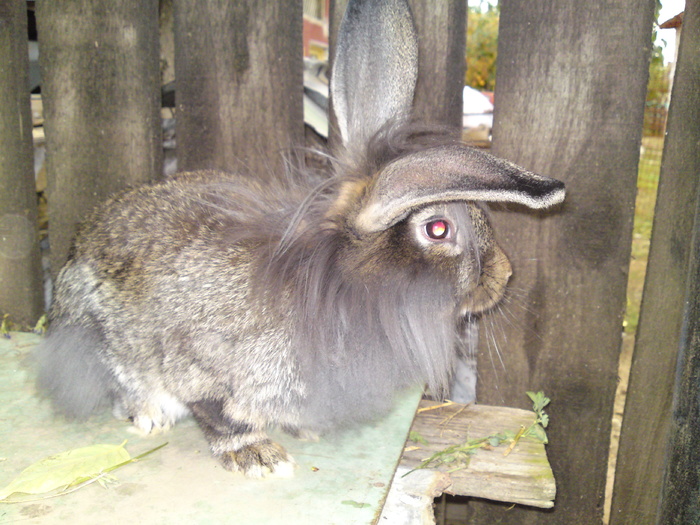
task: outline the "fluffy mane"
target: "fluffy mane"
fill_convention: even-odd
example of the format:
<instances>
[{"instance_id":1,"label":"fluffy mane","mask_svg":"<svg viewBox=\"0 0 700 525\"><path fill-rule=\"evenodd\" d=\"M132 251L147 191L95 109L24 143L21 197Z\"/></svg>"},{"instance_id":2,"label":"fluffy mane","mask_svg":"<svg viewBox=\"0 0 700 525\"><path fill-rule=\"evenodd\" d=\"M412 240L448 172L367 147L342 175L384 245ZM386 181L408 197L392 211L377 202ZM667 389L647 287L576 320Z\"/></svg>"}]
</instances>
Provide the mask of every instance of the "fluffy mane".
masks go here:
<instances>
[{"instance_id":1,"label":"fluffy mane","mask_svg":"<svg viewBox=\"0 0 700 525\"><path fill-rule=\"evenodd\" d=\"M250 291L252 303L262 310L289 318L291 349L308 390L302 416L305 425L317 428L331 427L352 419L365 419L388 407L396 389L425 382L436 396L445 394L454 363L456 338L456 302L453 284L433 265L416 257L401 238L401 226L359 240L347 226L345 214L332 212L348 184L362 189L375 172L392 160L438 142L452 142L452 138L442 130L392 125L382 129L370 143L363 157L332 159L334 175L320 181L292 176L271 184L284 185L284 192L273 186L262 193L271 197L261 204L259 186L247 192L247 183L225 192L235 196L235 202L217 202L216 207L227 208L236 219L235 242L256 246ZM343 206L350 207L358 204L351 201Z\"/></svg>"}]
</instances>

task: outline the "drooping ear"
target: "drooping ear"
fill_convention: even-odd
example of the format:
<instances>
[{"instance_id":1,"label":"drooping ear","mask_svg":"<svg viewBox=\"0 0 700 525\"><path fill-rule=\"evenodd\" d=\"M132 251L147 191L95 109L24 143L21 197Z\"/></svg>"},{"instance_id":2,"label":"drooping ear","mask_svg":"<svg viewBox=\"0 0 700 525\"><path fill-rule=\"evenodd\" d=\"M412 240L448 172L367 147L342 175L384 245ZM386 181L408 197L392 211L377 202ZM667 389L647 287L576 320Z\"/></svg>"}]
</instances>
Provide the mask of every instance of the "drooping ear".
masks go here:
<instances>
[{"instance_id":1,"label":"drooping ear","mask_svg":"<svg viewBox=\"0 0 700 525\"><path fill-rule=\"evenodd\" d=\"M434 147L404 156L387 165L378 173L368 189L368 194L353 222L354 229L360 234L378 232L390 227L406 217L414 210L425 205L442 201L475 201L520 203L534 209L546 208L563 201L565 193L564 184L560 181L529 172L507 161L495 157L482 151L459 144Z\"/></svg>"},{"instance_id":2,"label":"drooping ear","mask_svg":"<svg viewBox=\"0 0 700 525\"><path fill-rule=\"evenodd\" d=\"M331 79L331 95L344 146L362 146L389 120L395 118L406 118L410 115L418 69L418 46L412 16L406 0L350 0L339 29Z\"/></svg>"}]
</instances>

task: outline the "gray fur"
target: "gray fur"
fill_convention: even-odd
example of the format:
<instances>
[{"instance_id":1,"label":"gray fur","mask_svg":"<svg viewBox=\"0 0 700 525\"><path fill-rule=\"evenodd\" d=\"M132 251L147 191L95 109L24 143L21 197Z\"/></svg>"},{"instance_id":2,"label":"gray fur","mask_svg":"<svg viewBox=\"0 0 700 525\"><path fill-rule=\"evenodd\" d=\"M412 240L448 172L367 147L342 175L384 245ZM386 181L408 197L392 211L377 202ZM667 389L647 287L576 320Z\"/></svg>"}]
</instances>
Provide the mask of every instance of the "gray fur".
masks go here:
<instances>
[{"instance_id":1,"label":"gray fur","mask_svg":"<svg viewBox=\"0 0 700 525\"><path fill-rule=\"evenodd\" d=\"M99 357L105 342L97 326L85 326L63 323L57 319L51 330L51 335L38 350L37 355L42 365L38 381L39 388L53 397L63 413L70 419L83 420L100 409L110 406L111 398L108 387L110 383L111 372Z\"/></svg>"},{"instance_id":2,"label":"gray fur","mask_svg":"<svg viewBox=\"0 0 700 525\"><path fill-rule=\"evenodd\" d=\"M186 173L167 181L123 192L98 207L79 229L70 259L58 275L51 325L41 355L40 387L51 395L57 409L73 417L85 417L111 401L116 415L131 419L144 433L166 429L190 411L209 440L212 451L226 468L253 475L284 471L293 463L280 446L269 441L264 430L276 425L295 435L321 431L380 415L391 403L395 391L411 385L426 383L438 397L446 392L460 347L464 345L463 321L491 308L503 295L511 264L496 244L483 209L472 200L485 188L496 199L542 205L561 193L561 185L457 144L441 131L406 125L413 85L397 106L393 97L405 74L389 79L392 100L374 101L393 108L378 128L376 122L350 124L365 131L349 134L324 178L302 172L264 183L251 178L214 171ZM378 24L408 32L377 39L381 46L398 38L416 39L404 1L351 1L345 26L353 33L380 7L381 16L400 16L401 23ZM359 104L357 94L372 90L372 85L346 85L335 93L342 107ZM356 45L373 45L368 35L346 38L346 63L356 54ZM430 229L436 218L449 224L445 237ZM428 151L429 170L420 151ZM367 49L358 49L359 57L371 54Z\"/></svg>"},{"instance_id":3,"label":"gray fur","mask_svg":"<svg viewBox=\"0 0 700 525\"><path fill-rule=\"evenodd\" d=\"M510 162L495 157L485 152L458 144L451 144L431 147L391 162L377 174L372 198L355 220L355 228L364 232L377 231L387 228L406 217L411 211L433 201L437 192L447 201L512 202L525 205L535 209L550 207L563 201L565 192L563 183L528 172ZM416 191L415 180L432 182L419 187L423 191ZM469 183L465 184L466 177L472 178Z\"/></svg>"},{"instance_id":4,"label":"gray fur","mask_svg":"<svg viewBox=\"0 0 700 525\"><path fill-rule=\"evenodd\" d=\"M331 90L335 112L343 141L352 147L364 145L390 118L409 118L418 72L418 45L410 9L405 0L356 0L348 3L347 10L340 27L336 46L337 52L333 66ZM359 85L371 87L363 90L357 89Z\"/></svg>"}]
</instances>

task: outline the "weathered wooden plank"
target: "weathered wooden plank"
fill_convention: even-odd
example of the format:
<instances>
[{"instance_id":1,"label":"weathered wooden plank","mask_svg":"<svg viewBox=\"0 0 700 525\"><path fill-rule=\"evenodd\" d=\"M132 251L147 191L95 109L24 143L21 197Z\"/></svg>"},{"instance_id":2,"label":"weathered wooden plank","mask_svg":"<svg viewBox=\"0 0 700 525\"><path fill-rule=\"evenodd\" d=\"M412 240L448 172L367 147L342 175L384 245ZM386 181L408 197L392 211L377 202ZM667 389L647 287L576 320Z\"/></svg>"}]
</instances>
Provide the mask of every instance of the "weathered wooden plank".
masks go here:
<instances>
[{"instance_id":1,"label":"weathered wooden plank","mask_svg":"<svg viewBox=\"0 0 700 525\"><path fill-rule=\"evenodd\" d=\"M22 0L9 0L0 4L0 189L0 285L0 315L9 314L14 322L26 325L33 325L39 317L43 309L42 281L37 229L37 208L32 157L32 125L29 95L26 1Z\"/></svg>"},{"instance_id":2,"label":"weathered wooden plank","mask_svg":"<svg viewBox=\"0 0 700 525\"><path fill-rule=\"evenodd\" d=\"M406 475L411 471L407 467L399 466L396 471L386 500L382 509L380 519L375 523L384 524L416 524L427 525L435 523L434 500L442 495L451 484L451 480L447 474L433 470L422 470L411 473L410 478Z\"/></svg>"},{"instance_id":3,"label":"weathered wooden plank","mask_svg":"<svg viewBox=\"0 0 700 525\"><path fill-rule=\"evenodd\" d=\"M495 233L514 264L510 300L503 304L506 319L490 318L498 327L490 327L499 349L492 347L488 323L483 323L477 398L482 403L505 406L524 406L526 390L544 390L552 399L549 456L559 486L555 508L547 513L521 508L511 510L484 504L468 506L474 523L552 523L571 524L598 523L602 520L611 420L616 383L630 251L636 181L654 6L653 0L595 1L564 0L552 3L512 0L502 3L498 57L498 74L493 152L537 172L566 181L568 196L562 208L545 214L502 211L493 214Z\"/></svg>"},{"instance_id":4,"label":"weathered wooden plank","mask_svg":"<svg viewBox=\"0 0 700 525\"><path fill-rule=\"evenodd\" d=\"M611 523L646 523L673 524L697 523L700 518L700 504L698 500L700 452L699 364L700 352L700 194L700 2L687 2L671 100L646 279L621 435L614 489Z\"/></svg>"},{"instance_id":5,"label":"weathered wooden plank","mask_svg":"<svg viewBox=\"0 0 700 525\"><path fill-rule=\"evenodd\" d=\"M450 126L460 133L462 125L462 94L466 63L465 59L466 45L466 1L454 0L436 2L420 0L412 0L410 4L419 38L419 74L416 86L414 116L421 121Z\"/></svg>"},{"instance_id":6,"label":"weathered wooden plank","mask_svg":"<svg viewBox=\"0 0 700 525\"><path fill-rule=\"evenodd\" d=\"M176 117L178 169L185 170L208 168L239 172L263 179L280 176L284 166L282 154L287 153L290 147L303 145L302 3L294 0L244 0L208 2L193 0L174 0L175 30Z\"/></svg>"},{"instance_id":7,"label":"weathered wooden plank","mask_svg":"<svg viewBox=\"0 0 700 525\"><path fill-rule=\"evenodd\" d=\"M65 261L76 225L91 208L115 191L159 177L162 170L162 156L158 35L158 0L80 0L67 2L40 0L37 4L37 18L41 53L42 89L47 150L48 192L52 273L56 274Z\"/></svg>"},{"instance_id":8,"label":"weathered wooden plank","mask_svg":"<svg viewBox=\"0 0 700 525\"><path fill-rule=\"evenodd\" d=\"M435 469L448 474L452 485L445 491L451 494L470 496L509 503L517 503L542 508L551 508L556 494L555 480L545 452L545 445L523 437L510 452L506 453L507 445L491 448L479 449L470 459L467 467L449 472L455 465L441 465ZM408 442L401 461L401 468L414 469L426 459L448 447L474 439L484 438L510 431L517 434L522 427L527 428L535 421L535 413L526 410L482 405L463 405L455 403L441 408L418 412L410 431L415 432L427 442ZM424 399L419 407L425 408L439 404ZM410 482L411 473L404 478Z\"/></svg>"}]
</instances>

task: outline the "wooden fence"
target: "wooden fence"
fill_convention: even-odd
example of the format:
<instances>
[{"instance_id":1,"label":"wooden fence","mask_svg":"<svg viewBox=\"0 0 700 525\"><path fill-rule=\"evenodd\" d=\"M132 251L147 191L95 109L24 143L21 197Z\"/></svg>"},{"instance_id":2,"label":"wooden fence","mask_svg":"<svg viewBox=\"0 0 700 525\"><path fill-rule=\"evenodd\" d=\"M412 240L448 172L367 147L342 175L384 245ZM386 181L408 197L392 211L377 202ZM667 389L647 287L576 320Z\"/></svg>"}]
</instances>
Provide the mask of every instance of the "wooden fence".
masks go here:
<instances>
[{"instance_id":1,"label":"wooden fence","mask_svg":"<svg viewBox=\"0 0 700 525\"><path fill-rule=\"evenodd\" d=\"M493 219L498 236L514 262L513 303L504 304L498 342L503 366L485 341L480 352L480 402L527 408L526 390L543 390L552 398L549 454L558 484L556 506L550 511L507 507L482 500L469 503L471 523L600 523L602 519L612 412L617 377L654 6L654 0L532 2L528 0L502 0L493 152L567 184L566 205L554 212L536 213L505 207L494 210ZM697 523L700 453L698 401L700 344L700 206L700 1L688 0L671 103L652 245L615 479L611 523ZM52 272L64 262L76 223L95 204L119 188L159 177L162 161L160 107L159 1L155 0L38 0L36 5L42 66ZM273 176L282 161L278 152L303 140L301 34L302 2L293 0L173 0L178 163L183 168L221 167L246 169L260 177ZM26 1L5 0L0 8L0 311L27 326L42 314L41 269L37 235L29 99L27 90ZM466 13L464 1L412 0L423 60L418 89L418 115L452 125L460 121ZM344 6L332 1L331 40Z\"/></svg>"}]
</instances>

